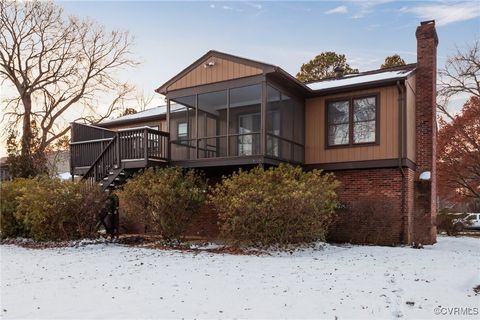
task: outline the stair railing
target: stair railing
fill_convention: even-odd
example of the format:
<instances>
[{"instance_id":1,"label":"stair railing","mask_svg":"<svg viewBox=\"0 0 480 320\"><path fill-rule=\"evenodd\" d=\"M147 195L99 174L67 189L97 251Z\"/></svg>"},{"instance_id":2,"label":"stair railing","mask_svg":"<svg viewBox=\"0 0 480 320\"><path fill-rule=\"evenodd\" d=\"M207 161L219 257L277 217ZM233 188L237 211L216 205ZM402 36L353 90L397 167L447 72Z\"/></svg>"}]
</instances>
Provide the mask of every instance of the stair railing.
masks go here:
<instances>
[{"instance_id":1,"label":"stair railing","mask_svg":"<svg viewBox=\"0 0 480 320\"><path fill-rule=\"evenodd\" d=\"M88 170L82 178L82 180L86 180L92 184L102 180L106 176L107 176L110 170L117 168L121 165L118 151L119 147L117 135L112 138L112 139L100 155L96 159Z\"/></svg>"}]
</instances>

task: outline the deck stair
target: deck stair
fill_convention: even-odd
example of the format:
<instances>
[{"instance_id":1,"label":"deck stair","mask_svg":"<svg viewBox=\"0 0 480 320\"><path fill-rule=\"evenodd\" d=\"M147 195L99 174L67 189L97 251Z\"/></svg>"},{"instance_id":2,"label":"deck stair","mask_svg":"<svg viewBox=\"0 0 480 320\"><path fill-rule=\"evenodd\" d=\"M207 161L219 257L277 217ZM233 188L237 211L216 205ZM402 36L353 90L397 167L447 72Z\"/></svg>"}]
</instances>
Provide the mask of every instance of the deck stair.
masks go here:
<instances>
[{"instance_id":1,"label":"deck stair","mask_svg":"<svg viewBox=\"0 0 480 320\"><path fill-rule=\"evenodd\" d=\"M84 181L91 185L98 185L104 190L111 190L125 182L132 174L144 168L167 165L169 158L169 133L145 127L113 131L101 128L79 124L72 124L71 163L73 173L81 176Z\"/></svg>"}]
</instances>

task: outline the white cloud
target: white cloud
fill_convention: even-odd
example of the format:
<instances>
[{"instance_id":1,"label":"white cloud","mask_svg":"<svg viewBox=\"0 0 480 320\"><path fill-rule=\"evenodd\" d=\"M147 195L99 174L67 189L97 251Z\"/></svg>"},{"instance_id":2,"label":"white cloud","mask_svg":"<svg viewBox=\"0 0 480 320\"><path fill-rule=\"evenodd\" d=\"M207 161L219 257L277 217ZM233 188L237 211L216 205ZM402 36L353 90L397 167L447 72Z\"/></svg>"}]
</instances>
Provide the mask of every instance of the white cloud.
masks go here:
<instances>
[{"instance_id":1,"label":"white cloud","mask_svg":"<svg viewBox=\"0 0 480 320\"><path fill-rule=\"evenodd\" d=\"M260 10L264 7L260 4L254 3L250 3L248 2L246 3L249 7L250 6L258 10Z\"/></svg>"},{"instance_id":2,"label":"white cloud","mask_svg":"<svg viewBox=\"0 0 480 320\"><path fill-rule=\"evenodd\" d=\"M214 9L215 8L215 4L210 4L210 8Z\"/></svg>"},{"instance_id":3,"label":"white cloud","mask_svg":"<svg viewBox=\"0 0 480 320\"><path fill-rule=\"evenodd\" d=\"M404 7L399 11L406 13L412 13L422 19L435 19L438 26L443 26L451 23L468 20L480 17L480 4L477 2L463 2L465 3L445 4L436 4L422 5L414 7Z\"/></svg>"},{"instance_id":4,"label":"white cloud","mask_svg":"<svg viewBox=\"0 0 480 320\"><path fill-rule=\"evenodd\" d=\"M343 5L342 5L324 12L326 14L344 14L348 12L348 10L347 6Z\"/></svg>"}]
</instances>

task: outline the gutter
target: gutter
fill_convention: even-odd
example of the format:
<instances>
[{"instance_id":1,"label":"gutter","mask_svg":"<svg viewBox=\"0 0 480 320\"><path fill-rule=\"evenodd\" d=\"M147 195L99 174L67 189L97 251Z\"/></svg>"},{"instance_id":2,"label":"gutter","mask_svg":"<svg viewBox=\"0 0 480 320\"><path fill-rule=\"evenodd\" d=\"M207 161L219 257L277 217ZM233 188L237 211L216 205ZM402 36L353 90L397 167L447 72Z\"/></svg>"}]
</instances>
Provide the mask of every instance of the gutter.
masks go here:
<instances>
[{"instance_id":1,"label":"gutter","mask_svg":"<svg viewBox=\"0 0 480 320\"><path fill-rule=\"evenodd\" d=\"M403 118L404 112L406 99L406 93L404 83L397 79L396 85L398 90L398 167L402 177L401 186L401 201L402 223L402 230L401 239L403 243L405 240L405 236L407 233L405 229L407 225L406 224L406 218L405 211L406 207L405 202L405 184L406 176L402 164L402 159L404 151L404 116Z\"/></svg>"}]
</instances>

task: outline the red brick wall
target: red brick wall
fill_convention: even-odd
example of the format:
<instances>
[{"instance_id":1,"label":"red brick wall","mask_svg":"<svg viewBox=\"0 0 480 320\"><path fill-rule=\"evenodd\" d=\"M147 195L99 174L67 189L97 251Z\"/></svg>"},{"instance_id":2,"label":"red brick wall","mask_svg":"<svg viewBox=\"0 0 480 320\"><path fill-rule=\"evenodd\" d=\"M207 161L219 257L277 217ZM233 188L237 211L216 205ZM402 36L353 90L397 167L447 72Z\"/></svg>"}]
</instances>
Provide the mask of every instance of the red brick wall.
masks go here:
<instances>
[{"instance_id":1,"label":"red brick wall","mask_svg":"<svg viewBox=\"0 0 480 320\"><path fill-rule=\"evenodd\" d=\"M404 202L402 206L402 174L399 168L386 168L384 169L371 169L338 171L334 172L337 178L341 181L342 185L339 191L339 199L346 208L340 211L336 220L329 234L329 240L336 242L367 243L390 245L408 243L412 233L413 189L414 172L410 169L403 168L405 176L404 183ZM365 211L365 204L374 207L375 214Z\"/></svg>"},{"instance_id":2,"label":"red brick wall","mask_svg":"<svg viewBox=\"0 0 480 320\"><path fill-rule=\"evenodd\" d=\"M201 211L198 215L194 216L187 229L186 234L187 237L196 237L204 239L214 239L218 237L219 233L218 220L218 216L215 212L211 207L206 205Z\"/></svg>"}]
</instances>

